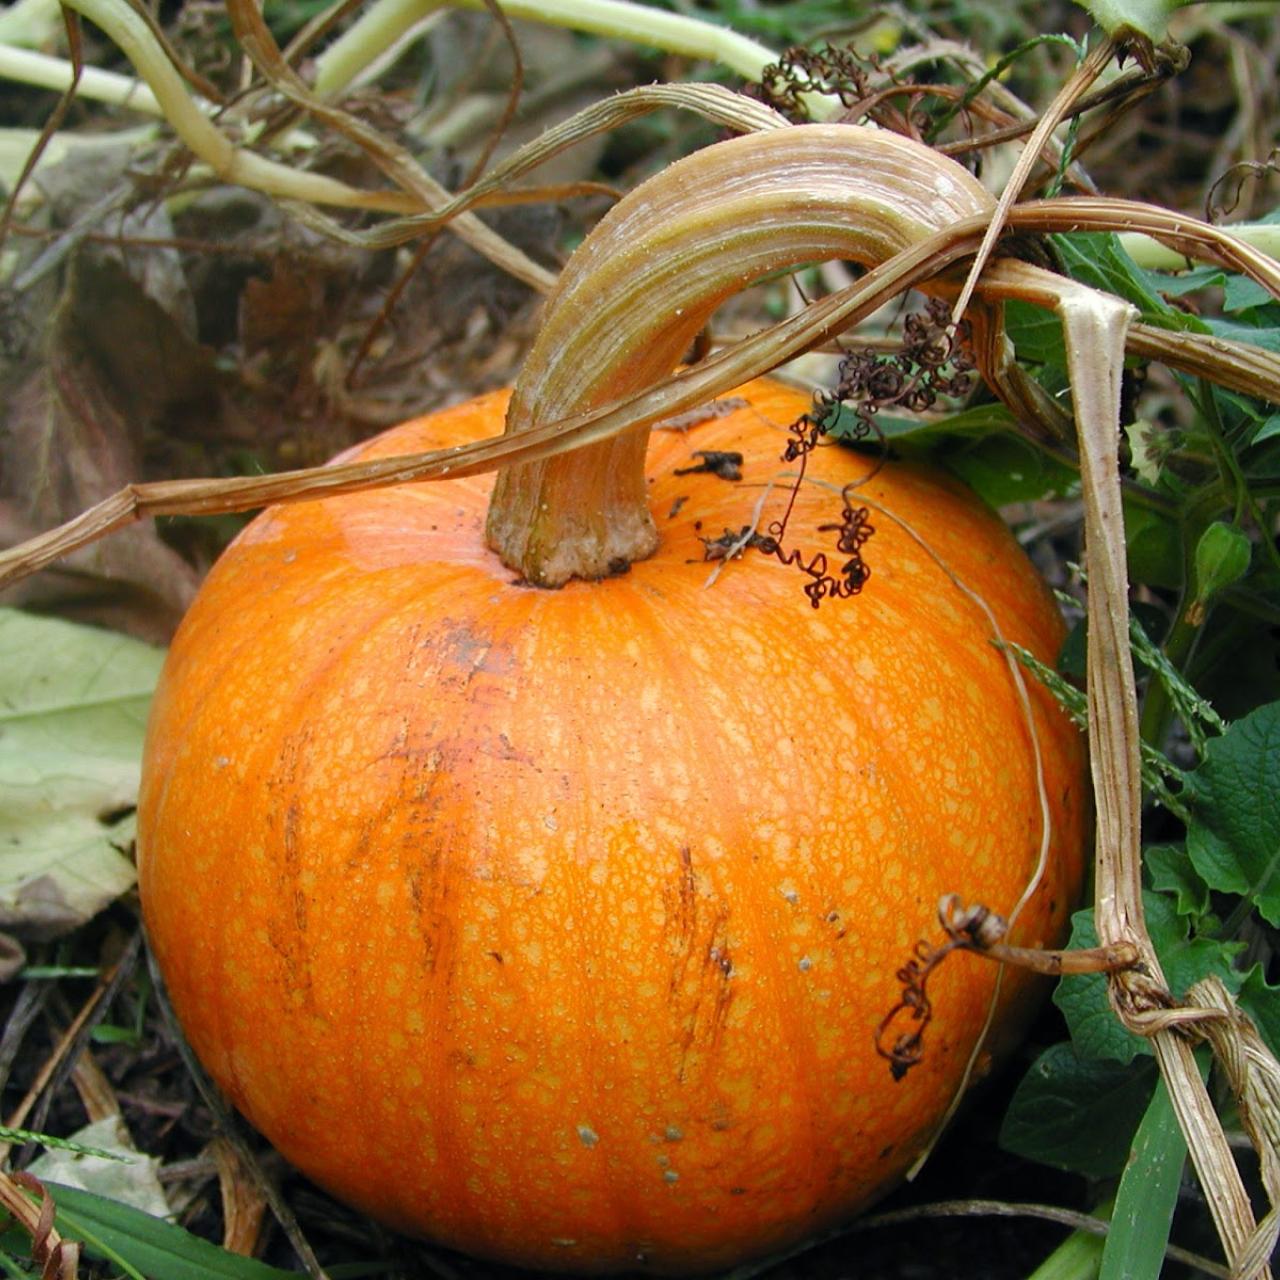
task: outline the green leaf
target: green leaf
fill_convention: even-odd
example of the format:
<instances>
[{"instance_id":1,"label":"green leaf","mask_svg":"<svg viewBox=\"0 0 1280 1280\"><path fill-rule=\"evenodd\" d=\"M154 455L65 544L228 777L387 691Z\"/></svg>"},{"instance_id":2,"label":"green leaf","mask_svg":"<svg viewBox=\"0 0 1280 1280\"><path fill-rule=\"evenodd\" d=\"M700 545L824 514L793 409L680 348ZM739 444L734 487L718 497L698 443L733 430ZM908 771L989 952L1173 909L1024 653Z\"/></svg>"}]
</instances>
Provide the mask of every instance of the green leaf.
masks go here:
<instances>
[{"instance_id":1,"label":"green leaf","mask_svg":"<svg viewBox=\"0 0 1280 1280\"><path fill-rule=\"evenodd\" d=\"M1228 313L1235 314L1251 312L1271 304L1274 300L1268 289L1246 276L1227 272L1218 266L1204 265L1176 274L1145 271L1146 280L1156 292L1167 297L1179 297L1212 286L1221 287L1223 291L1223 309ZM1202 318L1211 332L1219 332L1218 325L1225 323L1212 316Z\"/></svg>"},{"instance_id":2,"label":"green leaf","mask_svg":"<svg viewBox=\"0 0 1280 1280\"><path fill-rule=\"evenodd\" d=\"M1000 1143L1005 1149L1029 1159L1095 1177L1115 1176L1124 1166L1138 1118L1151 1094L1156 1073L1153 1064L1144 1062L1130 1066L1080 1056L1069 1043L1053 1045L1036 1061L1015 1091L1001 1128Z\"/></svg>"},{"instance_id":3,"label":"green leaf","mask_svg":"<svg viewBox=\"0 0 1280 1280\"><path fill-rule=\"evenodd\" d=\"M133 838L132 809L136 802L143 735L149 702L163 658L162 651L117 634L4 609L0 615L0 777L0 811L5 814L4 855L0 862L0 926L30 937L49 938L77 927L133 884L134 868L124 852Z\"/></svg>"},{"instance_id":4,"label":"green leaf","mask_svg":"<svg viewBox=\"0 0 1280 1280\"><path fill-rule=\"evenodd\" d=\"M935 456L936 460L961 478L989 504L994 507L1051 496L1062 497L1078 492L1079 478L1074 470L1041 453L1027 441L1011 435L991 435L972 442L958 442L955 446L941 450Z\"/></svg>"},{"instance_id":5,"label":"green leaf","mask_svg":"<svg viewBox=\"0 0 1280 1280\"><path fill-rule=\"evenodd\" d=\"M1262 348L1273 352L1280 351L1280 330L1266 325L1256 325L1222 319L1214 317L1205 322L1214 336Z\"/></svg>"},{"instance_id":6,"label":"green leaf","mask_svg":"<svg viewBox=\"0 0 1280 1280\"><path fill-rule=\"evenodd\" d=\"M1143 894L1147 928L1158 955L1171 992L1178 998L1195 982L1212 973L1220 977L1232 992L1238 989L1243 977L1232 965L1241 945L1189 935L1189 920L1179 915L1174 901L1160 893L1148 892ZM1110 1008L1104 975L1069 976L1061 981L1052 999L1067 1019L1073 1043L1082 1056L1127 1063L1140 1054L1152 1052L1145 1039L1126 1030ZM1075 913L1070 945L1073 949L1097 946L1092 908Z\"/></svg>"},{"instance_id":7,"label":"green leaf","mask_svg":"<svg viewBox=\"0 0 1280 1280\"><path fill-rule=\"evenodd\" d=\"M933 416L923 418L881 413L875 415L876 426L885 439L892 440L894 444L924 442L943 437L965 435L981 436L1016 430L1013 416L1005 406L993 402L975 406L943 417ZM850 406L841 405L828 429L833 436L839 439L867 442L861 433L861 421Z\"/></svg>"},{"instance_id":8,"label":"green leaf","mask_svg":"<svg viewBox=\"0 0 1280 1280\"><path fill-rule=\"evenodd\" d=\"M1187 797L1193 819L1188 831L1188 850L1196 870L1211 888L1246 896L1272 925L1280 925L1280 752L1280 703L1274 702L1258 708L1208 743L1204 760L1198 768L1187 775Z\"/></svg>"},{"instance_id":9,"label":"green leaf","mask_svg":"<svg viewBox=\"0 0 1280 1280\"><path fill-rule=\"evenodd\" d=\"M297 1273L272 1267L256 1260L225 1251L175 1225L131 1207L88 1192L51 1183L45 1184L57 1207L57 1229L68 1237L84 1241L89 1252L112 1261L122 1259L150 1280L298 1280Z\"/></svg>"},{"instance_id":10,"label":"green leaf","mask_svg":"<svg viewBox=\"0 0 1280 1280\"><path fill-rule=\"evenodd\" d=\"M1012 300L1006 304L1005 318L1007 335L1013 343L1020 360L1038 364L1054 366L1065 369L1066 359L1061 322L1052 311L1026 302Z\"/></svg>"},{"instance_id":11,"label":"green leaf","mask_svg":"<svg viewBox=\"0 0 1280 1280\"><path fill-rule=\"evenodd\" d=\"M1212 596L1243 578L1248 571L1252 555L1252 545L1248 537L1239 529L1220 521L1215 521L1206 528L1197 543L1195 557L1196 600L1203 604L1210 600Z\"/></svg>"},{"instance_id":12,"label":"green leaf","mask_svg":"<svg viewBox=\"0 0 1280 1280\"><path fill-rule=\"evenodd\" d=\"M1256 281L1248 277L1232 274L1226 277L1224 284L1224 310L1233 313L1250 310L1271 303L1273 299L1269 291Z\"/></svg>"},{"instance_id":13,"label":"green leaf","mask_svg":"<svg viewBox=\"0 0 1280 1280\"><path fill-rule=\"evenodd\" d=\"M1198 919L1206 914L1210 907L1209 888L1196 871L1183 845L1154 845L1144 849L1143 860L1153 888L1164 893L1173 895L1178 914Z\"/></svg>"},{"instance_id":14,"label":"green leaf","mask_svg":"<svg viewBox=\"0 0 1280 1280\"><path fill-rule=\"evenodd\" d=\"M1246 975L1237 997L1239 1005L1252 1019L1262 1036L1274 1053L1280 1053L1280 987L1268 984L1261 966L1255 965Z\"/></svg>"},{"instance_id":15,"label":"green leaf","mask_svg":"<svg viewBox=\"0 0 1280 1280\"><path fill-rule=\"evenodd\" d=\"M1177 589L1182 586L1183 572L1182 536L1176 520L1137 503L1125 502L1124 507L1128 566L1132 580L1153 586Z\"/></svg>"},{"instance_id":16,"label":"green leaf","mask_svg":"<svg viewBox=\"0 0 1280 1280\"><path fill-rule=\"evenodd\" d=\"M1238 451L1248 450L1248 456L1242 459L1242 469L1249 477L1266 477L1274 461L1267 448L1259 448L1251 444L1261 428L1272 416L1272 409L1263 402L1216 385L1212 390L1214 411L1221 422L1221 437Z\"/></svg>"},{"instance_id":17,"label":"green leaf","mask_svg":"<svg viewBox=\"0 0 1280 1280\"><path fill-rule=\"evenodd\" d=\"M1251 439L1250 444L1255 445L1280 435L1280 412L1272 415L1262 422Z\"/></svg>"},{"instance_id":18,"label":"green leaf","mask_svg":"<svg viewBox=\"0 0 1280 1280\"><path fill-rule=\"evenodd\" d=\"M1052 243L1067 273L1075 280L1125 299L1138 308L1144 320L1170 329L1207 333L1208 327L1204 320L1171 306L1156 291L1156 281L1132 260L1116 235L1109 233L1071 233L1051 236Z\"/></svg>"},{"instance_id":19,"label":"green leaf","mask_svg":"<svg viewBox=\"0 0 1280 1280\"><path fill-rule=\"evenodd\" d=\"M1225 284L1228 273L1222 268L1215 265L1202 265L1174 274L1161 271L1146 271L1146 278L1156 292L1166 297L1178 297L1212 286L1221 286Z\"/></svg>"},{"instance_id":20,"label":"green leaf","mask_svg":"<svg viewBox=\"0 0 1280 1280\"><path fill-rule=\"evenodd\" d=\"M1153 1094L1139 1125L1118 1189L1098 1280L1157 1280L1164 1270L1165 1252L1187 1152L1187 1148L1164 1081L1157 1077Z\"/></svg>"},{"instance_id":21,"label":"green leaf","mask_svg":"<svg viewBox=\"0 0 1280 1280\"><path fill-rule=\"evenodd\" d=\"M1106 978L1100 975L1082 975L1061 980L1053 995L1053 1002L1059 1007L1068 1023L1072 1043L1081 1056L1091 1060L1100 1059L1126 1064L1148 1050L1142 1038L1126 1031L1108 1004ZM1092 908L1077 913L1072 917L1071 949L1084 949L1098 945Z\"/></svg>"}]
</instances>

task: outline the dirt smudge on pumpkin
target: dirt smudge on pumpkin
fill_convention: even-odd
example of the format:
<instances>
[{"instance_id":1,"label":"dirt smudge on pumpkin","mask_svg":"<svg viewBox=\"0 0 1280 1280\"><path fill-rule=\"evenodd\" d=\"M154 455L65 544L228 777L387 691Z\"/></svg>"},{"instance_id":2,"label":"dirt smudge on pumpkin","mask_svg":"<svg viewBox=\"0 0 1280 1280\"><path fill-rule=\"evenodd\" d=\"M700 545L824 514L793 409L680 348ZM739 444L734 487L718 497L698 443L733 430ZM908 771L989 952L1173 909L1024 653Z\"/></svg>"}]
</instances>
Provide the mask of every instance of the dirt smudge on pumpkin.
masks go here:
<instances>
[{"instance_id":1,"label":"dirt smudge on pumpkin","mask_svg":"<svg viewBox=\"0 0 1280 1280\"><path fill-rule=\"evenodd\" d=\"M308 922L307 898L302 888L302 861L298 841L298 829L301 816L301 805L295 800L288 805L285 817L283 842L285 866L292 884L292 898L294 925L300 937L306 934Z\"/></svg>"},{"instance_id":2,"label":"dirt smudge on pumpkin","mask_svg":"<svg viewBox=\"0 0 1280 1280\"><path fill-rule=\"evenodd\" d=\"M501 677L511 674L514 664L513 656L508 648L496 643L492 636L479 632L468 621L445 618L431 625L423 646L432 648L438 656L440 665L439 678L443 684L459 684L466 689L481 672Z\"/></svg>"}]
</instances>

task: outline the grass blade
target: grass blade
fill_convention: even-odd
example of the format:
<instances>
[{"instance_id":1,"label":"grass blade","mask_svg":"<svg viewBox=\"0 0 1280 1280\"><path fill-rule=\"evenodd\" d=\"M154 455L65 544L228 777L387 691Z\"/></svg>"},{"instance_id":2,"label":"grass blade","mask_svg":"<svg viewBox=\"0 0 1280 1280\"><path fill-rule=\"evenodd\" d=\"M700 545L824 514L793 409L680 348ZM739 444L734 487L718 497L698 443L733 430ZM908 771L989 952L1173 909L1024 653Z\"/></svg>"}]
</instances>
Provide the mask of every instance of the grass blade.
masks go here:
<instances>
[{"instance_id":1,"label":"grass blade","mask_svg":"<svg viewBox=\"0 0 1280 1280\"><path fill-rule=\"evenodd\" d=\"M1169 1233L1187 1150L1164 1080L1160 1079L1137 1131L1126 1170L1122 1176L1101 1261L1100 1280L1156 1280L1163 1270Z\"/></svg>"},{"instance_id":2,"label":"grass blade","mask_svg":"<svg viewBox=\"0 0 1280 1280\"><path fill-rule=\"evenodd\" d=\"M170 1222L120 1203L67 1186L45 1183L57 1207L57 1227L66 1237L82 1239L88 1251L103 1256L129 1273L145 1275L150 1280L297 1280L297 1273L269 1266L255 1259L232 1254Z\"/></svg>"}]
</instances>

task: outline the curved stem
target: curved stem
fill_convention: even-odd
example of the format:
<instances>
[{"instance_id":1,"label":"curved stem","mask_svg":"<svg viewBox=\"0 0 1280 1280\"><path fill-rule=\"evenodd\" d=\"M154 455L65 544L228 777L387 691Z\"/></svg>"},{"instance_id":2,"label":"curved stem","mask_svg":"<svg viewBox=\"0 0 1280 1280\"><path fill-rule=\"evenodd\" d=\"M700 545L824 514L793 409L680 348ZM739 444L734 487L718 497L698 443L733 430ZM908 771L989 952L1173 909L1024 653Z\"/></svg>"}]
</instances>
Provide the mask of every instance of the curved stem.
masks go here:
<instances>
[{"instance_id":1,"label":"curved stem","mask_svg":"<svg viewBox=\"0 0 1280 1280\"><path fill-rule=\"evenodd\" d=\"M508 415L508 435L590 408L652 384L674 367L717 305L763 275L802 261L838 257L873 265L967 217L990 215L993 199L964 169L931 150L896 135L851 125L812 125L755 134L718 144L668 168L616 205L575 254L550 302L537 340L521 372ZM575 577L601 577L653 552L656 536L646 501L643 470L647 427L567 456L510 468L499 475L487 528L491 545L530 582L552 587Z\"/></svg>"},{"instance_id":2,"label":"curved stem","mask_svg":"<svg viewBox=\"0 0 1280 1280\"><path fill-rule=\"evenodd\" d=\"M778 59L771 49L730 29L695 18L621 0L502 0L502 7L508 18L528 20L655 47L673 53L721 63L745 79L758 80L764 67ZM368 65L392 47L417 24L446 5L446 0L378 0L316 60L315 92L328 97L340 92ZM448 0L450 7L486 12L485 0Z\"/></svg>"},{"instance_id":3,"label":"curved stem","mask_svg":"<svg viewBox=\"0 0 1280 1280\"><path fill-rule=\"evenodd\" d=\"M280 197L350 208L371 208L404 212L421 208L420 201L396 192L366 192L327 177L294 169L238 147L206 115L142 17L120 0L66 0L68 6L94 23L111 38L150 87L166 119L185 144L221 178Z\"/></svg>"},{"instance_id":4,"label":"curved stem","mask_svg":"<svg viewBox=\"0 0 1280 1280\"><path fill-rule=\"evenodd\" d=\"M111 71L85 65L76 90L79 96L110 105L135 110L146 115L159 116L164 112L152 89L140 80ZM65 59L8 44L0 44L0 78L58 92L65 92L71 85L75 73L72 64Z\"/></svg>"},{"instance_id":5,"label":"curved stem","mask_svg":"<svg viewBox=\"0 0 1280 1280\"><path fill-rule=\"evenodd\" d=\"M166 119L185 144L222 179L277 197L336 207L371 209L386 212L416 212L448 198L424 177L412 190L363 190L326 176L301 170L240 147L207 117L144 19L123 0L66 0L67 6L93 21L114 41L150 87ZM472 215L462 215L451 229L481 254L497 261L513 274L540 291L550 287L551 273L505 242Z\"/></svg>"}]
</instances>

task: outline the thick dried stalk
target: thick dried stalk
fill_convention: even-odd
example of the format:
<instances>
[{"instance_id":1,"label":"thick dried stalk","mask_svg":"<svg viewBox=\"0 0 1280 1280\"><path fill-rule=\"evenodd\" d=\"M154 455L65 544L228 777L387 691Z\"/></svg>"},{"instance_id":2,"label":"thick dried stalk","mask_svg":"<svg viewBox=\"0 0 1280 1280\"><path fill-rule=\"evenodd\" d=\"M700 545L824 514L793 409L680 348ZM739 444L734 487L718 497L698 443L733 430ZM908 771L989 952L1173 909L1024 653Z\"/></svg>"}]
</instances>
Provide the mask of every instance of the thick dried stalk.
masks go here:
<instances>
[{"instance_id":1,"label":"thick dried stalk","mask_svg":"<svg viewBox=\"0 0 1280 1280\"><path fill-rule=\"evenodd\" d=\"M1142 234L1194 261L1211 262L1254 279L1280 298L1280 263L1264 251L1226 229L1158 206L1119 198L1074 196L1028 201L1011 212L1009 226L1038 233L1086 231Z\"/></svg>"},{"instance_id":2,"label":"thick dried stalk","mask_svg":"<svg viewBox=\"0 0 1280 1280\"><path fill-rule=\"evenodd\" d=\"M1187 994L1187 1004L1219 1014L1198 1028L1199 1034L1212 1046L1237 1101L1240 1120L1259 1155L1262 1180L1272 1208L1235 1262L1236 1277L1250 1277L1260 1274L1280 1239L1280 1067L1249 1018L1236 1005L1233 997L1220 979L1211 976L1196 984Z\"/></svg>"},{"instance_id":3,"label":"thick dried stalk","mask_svg":"<svg viewBox=\"0 0 1280 1280\"><path fill-rule=\"evenodd\" d=\"M439 228L463 211L497 202L516 180L577 143L663 108L686 109L735 134L789 128L788 120L770 108L718 85L693 82L641 86L591 104L540 134L458 195L428 212L388 220L375 227L357 232L347 232L337 224L312 216L310 221L334 237L365 249L385 249L411 241L422 234Z\"/></svg>"},{"instance_id":4,"label":"thick dried stalk","mask_svg":"<svg viewBox=\"0 0 1280 1280\"><path fill-rule=\"evenodd\" d=\"M213 480L179 480L130 485L63 525L0 553L0 589L139 519L169 514L206 515L244 511L275 503L311 500L396 484L463 477L493 470L503 463L533 461L608 440L617 434L693 409L829 339L973 249L985 224L980 217L900 254L847 289L811 305L802 312L690 368L635 393L582 414L537 426L517 436L499 436L469 445L365 463L320 467L274 475Z\"/></svg>"},{"instance_id":5,"label":"thick dried stalk","mask_svg":"<svg viewBox=\"0 0 1280 1280\"><path fill-rule=\"evenodd\" d=\"M1280 354L1252 345L1204 334L1164 329L1134 320L1125 331L1125 347L1128 355L1161 362L1184 373L1207 378L1218 385L1280 405ZM980 293L988 301L1017 299L1054 310L1063 285L1060 275L1016 259L1002 259L990 264L981 282ZM1011 398L1001 395L1008 404Z\"/></svg>"},{"instance_id":6,"label":"thick dried stalk","mask_svg":"<svg viewBox=\"0 0 1280 1280\"><path fill-rule=\"evenodd\" d=\"M1063 282L1056 308L1063 322L1080 449L1089 583L1089 640L1088 653L1089 735L1097 817L1095 921L1100 944L1132 943L1143 957L1139 966L1113 974L1108 985L1113 1008L1125 1026L1149 1037L1234 1274L1257 1229L1249 1199L1187 1040L1168 1017L1171 1000L1143 919L1140 831L1141 775L1137 700L1130 646L1126 553L1117 444L1125 337L1134 309L1117 298Z\"/></svg>"},{"instance_id":7,"label":"thick dried stalk","mask_svg":"<svg viewBox=\"0 0 1280 1280\"><path fill-rule=\"evenodd\" d=\"M615 206L575 253L547 307L541 329L516 383L506 429L513 436L566 413L578 412L650 385L673 368L717 306L757 278L802 261L839 257L873 265L967 217L988 218L993 199L963 168L918 144L891 133L850 125L812 125L756 133L718 144L668 167ZM573 577L600 578L652 553L657 541L643 473L648 431L640 427L601 446L500 471L489 513L487 539L506 564L534 584L557 587Z\"/></svg>"}]
</instances>

